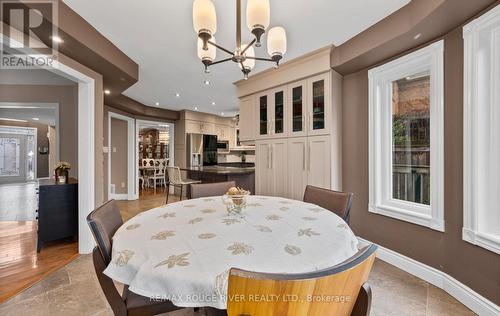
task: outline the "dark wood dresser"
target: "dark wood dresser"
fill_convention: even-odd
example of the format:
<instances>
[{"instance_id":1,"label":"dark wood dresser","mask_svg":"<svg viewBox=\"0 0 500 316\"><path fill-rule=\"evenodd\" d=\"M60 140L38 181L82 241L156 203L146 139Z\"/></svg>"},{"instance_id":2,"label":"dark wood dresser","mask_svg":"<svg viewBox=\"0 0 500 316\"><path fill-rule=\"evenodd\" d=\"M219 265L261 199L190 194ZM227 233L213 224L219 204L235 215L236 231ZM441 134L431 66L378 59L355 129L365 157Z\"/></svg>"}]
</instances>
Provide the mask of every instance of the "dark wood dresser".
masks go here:
<instances>
[{"instance_id":1,"label":"dark wood dresser","mask_svg":"<svg viewBox=\"0 0 500 316\"><path fill-rule=\"evenodd\" d=\"M40 252L44 242L75 236L78 234L78 183L76 179L70 178L68 184L58 184L52 179L42 179L38 181L39 185L38 190L38 233L37 252Z\"/></svg>"}]
</instances>

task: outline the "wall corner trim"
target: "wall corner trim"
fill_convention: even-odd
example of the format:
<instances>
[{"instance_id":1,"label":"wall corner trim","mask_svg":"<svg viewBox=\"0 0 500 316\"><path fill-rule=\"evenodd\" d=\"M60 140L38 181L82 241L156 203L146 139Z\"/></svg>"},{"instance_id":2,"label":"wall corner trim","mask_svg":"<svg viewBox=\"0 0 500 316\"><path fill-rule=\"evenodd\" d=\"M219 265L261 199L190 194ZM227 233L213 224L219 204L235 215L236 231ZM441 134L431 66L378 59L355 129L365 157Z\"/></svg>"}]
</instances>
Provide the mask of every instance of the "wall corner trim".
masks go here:
<instances>
[{"instance_id":1,"label":"wall corner trim","mask_svg":"<svg viewBox=\"0 0 500 316\"><path fill-rule=\"evenodd\" d=\"M464 284L460 282L451 276L441 271L410 258L382 246L378 245L377 256L380 260L384 261L417 277L424 280L433 285L440 288L455 298L474 312L481 316L495 316L500 315L500 307L486 298L482 296ZM371 242L358 236L361 248Z\"/></svg>"}]
</instances>

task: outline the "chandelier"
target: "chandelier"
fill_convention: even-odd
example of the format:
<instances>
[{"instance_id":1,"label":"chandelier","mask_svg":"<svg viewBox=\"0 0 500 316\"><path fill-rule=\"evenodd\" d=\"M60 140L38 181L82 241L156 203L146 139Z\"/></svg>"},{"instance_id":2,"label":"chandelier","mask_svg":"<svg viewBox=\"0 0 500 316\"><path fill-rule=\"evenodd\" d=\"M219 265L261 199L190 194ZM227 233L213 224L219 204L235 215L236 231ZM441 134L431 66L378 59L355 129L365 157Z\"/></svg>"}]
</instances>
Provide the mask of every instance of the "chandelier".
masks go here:
<instances>
[{"instance_id":1,"label":"chandelier","mask_svg":"<svg viewBox=\"0 0 500 316\"><path fill-rule=\"evenodd\" d=\"M286 51L287 42L285 28L278 26L269 29L267 36L267 50L269 58L256 57L254 47L261 47L261 38L270 24L270 9L269 0L247 0L247 6L246 17L247 25L254 38L249 44L242 44L241 39L241 0L236 0L236 47L234 51L225 48L217 44L214 35L217 29L217 20L215 7L211 0L195 0L193 4L193 22L194 28L198 36L197 50L198 56L201 60L205 68L205 72L209 73L209 66L229 61L237 63L243 73L245 79L248 79L248 75L254 67L256 60L262 61L273 62L277 68ZM216 53L216 48L228 54L228 58L215 61Z\"/></svg>"}]
</instances>

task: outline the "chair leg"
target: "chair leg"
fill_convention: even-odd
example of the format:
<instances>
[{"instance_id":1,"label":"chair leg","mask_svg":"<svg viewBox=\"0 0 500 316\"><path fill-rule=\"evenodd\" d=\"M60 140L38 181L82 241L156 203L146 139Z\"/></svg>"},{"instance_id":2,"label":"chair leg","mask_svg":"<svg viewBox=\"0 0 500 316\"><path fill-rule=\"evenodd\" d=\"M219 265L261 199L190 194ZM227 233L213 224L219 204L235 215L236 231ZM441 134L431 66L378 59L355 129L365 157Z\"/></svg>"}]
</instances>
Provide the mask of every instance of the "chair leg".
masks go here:
<instances>
[{"instance_id":1,"label":"chair leg","mask_svg":"<svg viewBox=\"0 0 500 316\"><path fill-rule=\"evenodd\" d=\"M180 201L182 201L183 188L183 184L182 186L181 184L180 189L181 187L180 192Z\"/></svg>"},{"instance_id":2,"label":"chair leg","mask_svg":"<svg viewBox=\"0 0 500 316\"><path fill-rule=\"evenodd\" d=\"M352 316L368 316L370 313L372 297L372 293L371 288L369 284L365 282L361 287L351 315Z\"/></svg>"},{"instance_id":3,"label":"chair leg","mask_svg":"<svg viewBox=\"0 0 500 316\"><path fill-rule=\"evenodd\" d=\"M170 185L167 186L166 199L166 204L168 204L169 193L170 189L169 191L170 188Z\"/></svg>"}]
</instances>

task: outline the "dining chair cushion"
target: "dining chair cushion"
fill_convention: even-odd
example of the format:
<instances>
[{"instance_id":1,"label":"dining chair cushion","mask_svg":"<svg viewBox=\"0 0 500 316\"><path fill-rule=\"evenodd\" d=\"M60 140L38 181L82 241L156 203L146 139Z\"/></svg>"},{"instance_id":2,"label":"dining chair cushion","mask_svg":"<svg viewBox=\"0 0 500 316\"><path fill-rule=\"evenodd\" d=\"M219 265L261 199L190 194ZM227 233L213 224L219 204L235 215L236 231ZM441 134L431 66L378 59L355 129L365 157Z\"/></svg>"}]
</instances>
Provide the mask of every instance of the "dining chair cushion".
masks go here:
<instances>
[{"instance_id":1,"label":"dining chair cushion","mask_svg":"<svg viewBox=\"0 0 500 316\"><path fill-rule=\"evenodd\" d=\"M317 205L323 208L327 209L341 217L345 221L349 223L350 212L352 201L353 194L351 193L335 191L318 187L307 185L305 191L303 201L308 203L312 203Z\"/></svg>"},{"instance_id":2,"label":"dining chair cushion","mask_svg":"<svg viewBox=\"0 0 500 316\"><path fill-rule=\"evenodd\" d=\"M197 198L212 196L219 196L223 195L227 192L229 188L236 186L235 181L228 181L226 182L210 183L190 184L190 198L194 199Z\"/></svg>"},{"instance_id":3,"label":"dining chair cushion","mask_svg":"<svg viewBox=\"0 0 500 316\"><path fill-rule=\"evenodd\" d=\"M110 200L92 212L87 217L87 221L90 227L92 233L97 244L98 247L107 265L111 260L112 238L116 231L123 223L123 221L118 207L115 200Z\"/></svg>"}]
</instances>

